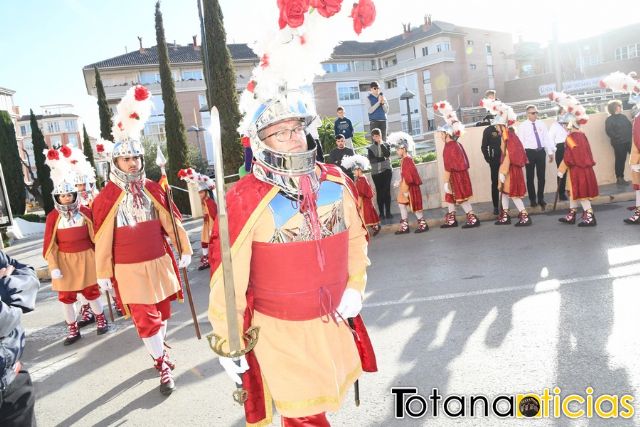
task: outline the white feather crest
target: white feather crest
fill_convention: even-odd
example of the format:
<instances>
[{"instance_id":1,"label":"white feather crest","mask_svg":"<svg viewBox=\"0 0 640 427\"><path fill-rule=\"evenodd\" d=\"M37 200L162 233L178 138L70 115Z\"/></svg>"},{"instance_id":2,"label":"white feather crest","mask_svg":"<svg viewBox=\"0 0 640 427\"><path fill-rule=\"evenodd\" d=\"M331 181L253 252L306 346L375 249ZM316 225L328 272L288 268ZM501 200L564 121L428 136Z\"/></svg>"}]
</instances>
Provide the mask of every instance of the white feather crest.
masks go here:
<instances>
[{"instance_id":1,"label":"white feather crest","mask_svg":"<svg viewBox=\"0 0 640 427\"><path fill-rule=\"evenodd\" d=\"M454 134L459 135L463 133L464 129L464 125L459 120L456 112L448 101L444 100L433 104L434 111L438 113L442 116L446 123L452 127Z\"/></svg>"},{"instance_id":2,"label":"white feather crest","mask_svg":"<svg viewBox=\"0 0 640 427\"><path fill-rule=\"evenodd\" d=\"M113 150L114 145L112 141L99 138L96 143L96 148L97 154L100 159L110 159L111 154Z\"/></svg>"},{"instance_id":3,"label":"white feather crest","mask_svg":"<svg viewBox=\"0 0 640 427\"><path fill-rule=\"evenodd\" d=\"M349 170L353 170L357 168L362 169L360 170L366 171L370 169L370 162L367 157L359 154L356 154L352 156L344 156L341 162L341 166Z\"/></svg>"},{"instance_id":4,"label":"white feather crest","mask_svg":"<svg viewBox=\"0 0 640 427\"><path fill-rule=\"evenodd\" d=\"M600 87L611 89L613 92L640 93L640 82L635 79L635 73L624 74L624 73L618 71L610 74L602 79L600 82Z\"/></svg>"},{"instance_id":5,"label":"white feather crest","mask_svg":"<svg viewBox=\"0 0 640 427\"><path fill-rule=\"evenodd\" d=\"M565 112L574 116L577 124L582 125L586 124L589 118L585 108L576 98L571 95L567 94L563 92L553 92L549 94L549 98L555 102L565 110Z\"/></svg>"},{"instance_id":6,"label":"white feather crest","mask_svg":"<svg viewBox=\"0 0 640 427\"><path fill-rule=\"evenodd\" d=\"M119 103L117 107L117 113L113 118L113 123L112 134L116 141L131 139L139 139L146 122L150 117L153 106L151 99L151 95L146 87L139 84L128 89L124 96Z\"/></svg>"},{"instance_id":7,"label":"white feather crest","mask_svg":"<svg viewBox=\"0 0 640 427\"><path fill-rule=\"evenodd\" d=\"M390 144L390 145L394 147L398 146L401 141L405 140L408 146L407 151L413 155L415 154L415 144L414 140L412 136L405 132L397 131L399 132L394 132L388 135L386 142Z\"/></svg>"},{"instance_id":8,"label":"white feather crest","mask_svg":"<svg viewBox=\"0 0 640 427\"><path fill-rule=\"evenodd\" d=\"M53 149L45 149L43 152L45 156L45 163L50 169L50 177L54 185L57 186L65 182L73 185L75 180L75 174L71 167L71 164L67 161L59 150L51 148Z\"/></svg>"}]
</instances>

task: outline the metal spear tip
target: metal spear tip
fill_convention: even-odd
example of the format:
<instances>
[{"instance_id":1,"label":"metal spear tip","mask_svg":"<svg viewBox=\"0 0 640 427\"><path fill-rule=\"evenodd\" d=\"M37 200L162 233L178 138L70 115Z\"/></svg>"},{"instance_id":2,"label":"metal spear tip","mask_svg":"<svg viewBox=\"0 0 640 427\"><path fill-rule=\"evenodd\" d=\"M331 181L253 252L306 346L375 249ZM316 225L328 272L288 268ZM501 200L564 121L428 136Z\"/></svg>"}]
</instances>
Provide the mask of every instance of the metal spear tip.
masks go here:
<instances>
[{"instance_id":1,"label":"metal spear tip","mask_svg":"<svg viewBox=\"0 0 640 427\"><path fill-rule=\"evenodd\" d=\"M157 150L157 154L155 162L157 166L161 167L159 168L164 168L167 163L167 161L161 149L159 144L158 143Z\"/></svg>"}]
</instances>

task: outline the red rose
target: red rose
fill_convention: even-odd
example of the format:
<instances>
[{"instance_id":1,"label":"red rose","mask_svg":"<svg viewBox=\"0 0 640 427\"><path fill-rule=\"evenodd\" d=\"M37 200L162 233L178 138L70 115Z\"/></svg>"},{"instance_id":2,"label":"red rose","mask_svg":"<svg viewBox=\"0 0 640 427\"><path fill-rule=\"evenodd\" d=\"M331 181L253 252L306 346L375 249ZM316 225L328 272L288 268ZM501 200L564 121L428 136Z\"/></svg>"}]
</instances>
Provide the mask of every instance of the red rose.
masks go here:
<instances>
[{"instance_id":1,"label":"red rose","mask_svg":"<svg viewBox=\"0 0 640 427\"><path fill-rule=\"evenodd\" d=\"M99 153L103 153L105 151L104 146L103 144L96 144L96 151Z\"/></svg>"},{"instance_id":2,"label":"red rose","mask_svg":"<svg viewBox=\"0 0 640 427\"><path fill-rule=\"evenodd\" d=\"M60 152L64 155L63 156L67 158L71 156L72 152L70 148L68 146L64 145L60 148Z\"/></svg>"},{"instance_id":3,"label":"red rose","mask_svg":"<svg viewBox=\"0 0 640 427\"><path fill-rule=\"evenodd\" d=\"M260 65L263 68L265 68L269 66L269 58L268 54L265 53L261 58Z\"/></svg>"},{"instance_id":4,"label":"red rose","mask_svg":"<svg viewBox=\"0 0 640 427\"><path fill-rule=\"evenodd\" d=\"M245 146L245 148L250 146L250 138L247 136L243 136L241 139L241 143L244 148Z\"/></svg>"},{"instance_id":5,"label":"red rose","mask_svg":"<svg viewBox=\"0 0 640 427\"><path fill-rule=\"evenodd\" d=\"M315 8L319 12L321 16L328 18L336 14L341 10L341 6L342 0L311 0L310 3L311 7Z\"/></svg>"},{"instance_id":6,"label":"red rose","mask_svg":"<svg viewBox=\"0 0 640 427\"><path fill-rule=\"evenodd\" d=\"M600 80L599 83L599 87L602 88L607 88L607 84L602 80Z\"/></svg>"},{"instance_id":7,"label":"red rose","mask_svg":"<svg viewBox=\"0 0 640 427\"><path fill-rule=\"evenodd\" d=\"M147 88L143 86L139 85L136 85L135 89L134 94L136 101L142 101L148 99L150 94Z\"/></svg>"},{"instance_id":8,"label":"red rose","mask_svg":"<svg viewBox=\"0 0 640 427\"><path fill-rule=\"evenodd\" d=\"M256 82L254 80L250 80L246 88L249 92L253 93L255 89L256 85Z\"/></svg>"},{"instance_id":9,"label":"red rose","mask_svg":"<svg viewBox=\"0 0 640 427\"><path fill-rule=\"evenodd\" d=\"M435 104L434 103L433 108L436 112L438 110L438 106L439 105Z\"/></svg>"},{"instance_id":10,"label":"red rose","mask_svg":"<svg viewBox=\"0 0 640 427\"><path fill-rule=\"evenodd\" d=\"M139 115L135 112L134 112L130 114L129 117L130 118L138 120L140 119Z\"/></svg>"},{"instance_id":11,"label":"red rose","mask_svg":"<svg viewBox=\"0 0 640 427\"><path fill-rule=\"evenodd\" d=\"M47 156L48 160L59 160L59 154L57 150L53 149L49 149L47 153Z\"/></svg>"},{"instance_id":12,"label":"red rose","mask_svg":"<svg viewBox=\"0 0 640 427\"><path fill-rule=\"evenodd\" d=\"M296 28L302 25L304 21L304 14L309 10L309 0L278 0L278 6L280 10L279 21L279 26L281 30L287 25L292 28Z\"/></svg>"},{"instance_id":13,"label":"red rose","mask_svg":"<svg viewBox=\"0 0 640 427\"><path fill-rule=\"evenodd\" d=\"M360 0L359 3L355 3L350 16L354 19L354 30L356 34L360 34L363 29L369 26L374 22L376 14L375 6L371 0Z\"/></svg>"}]
</instances>

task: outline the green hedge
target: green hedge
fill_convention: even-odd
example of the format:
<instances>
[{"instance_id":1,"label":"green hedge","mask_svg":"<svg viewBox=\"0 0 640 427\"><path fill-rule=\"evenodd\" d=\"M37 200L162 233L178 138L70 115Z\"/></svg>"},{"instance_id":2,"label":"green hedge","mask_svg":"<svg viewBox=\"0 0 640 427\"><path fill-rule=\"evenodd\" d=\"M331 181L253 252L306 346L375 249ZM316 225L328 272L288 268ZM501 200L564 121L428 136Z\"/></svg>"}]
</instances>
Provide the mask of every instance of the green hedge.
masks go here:
<instances>
[{"instance_id":1,"label":"green hedge","mask_svg":"<svg viewBox=\"0 0 640 427\"><path fill-rule=\"evenodd\" d=\"M413 158L415 163L417 164L429 162L436 160L437 156L435 151L432 151L422 155L417 155ZM391 164L393 168L401 167L400 166L400 159L398 158L399 159L392 160Z\"/></svg>"},{"instance_id":2,"label":"green hedge","mask_svg":"<svg viewBox=\"0 0 640 427\"><path fill-rule=\"evenodd\" d=\"M15 215L16 218L20 218L26 221L31 222L42 222L42 223L46 221L46 217L35 214L25 214L23 215Z\"/></svg>"}]
</instances>

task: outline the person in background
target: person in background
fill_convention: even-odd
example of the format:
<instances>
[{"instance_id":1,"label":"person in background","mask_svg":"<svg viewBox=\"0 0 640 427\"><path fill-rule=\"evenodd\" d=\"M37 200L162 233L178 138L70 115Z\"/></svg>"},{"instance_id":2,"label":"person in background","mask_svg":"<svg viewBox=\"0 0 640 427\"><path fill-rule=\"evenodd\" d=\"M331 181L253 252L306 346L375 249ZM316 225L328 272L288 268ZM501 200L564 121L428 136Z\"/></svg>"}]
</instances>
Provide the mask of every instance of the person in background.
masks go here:
<instances>
[{"instance_id":1,"label":"person in background","mask_svg":"<svg viewBox=\"0 0 640 427\"><path fill-rule=\"evenodd\" d=\"M334 123L334 131L337 140L338 135L342 135L345 139L345 144L348 148L353 150L353 139L352 141L354 131L352 123L349 119L345 117L344 113L344 109L341 105L337 109L337 118Z\"/></svg>"},{"instance_id":2,"label":"person in background","mask_svg":"<svg viewBox=\"0 0 640 427\"><path fill-rule=\"evenodd\" d=\"M365 226L373 228L372 236L376 236L381 229L379 216L372 202L373 192L369 183L365 175L365 171L370 169L370 161L364 156L357 154L353 156L346 156L342 159L341 166L353 171L355 178L355 183L358 194L358 198L357 203L360 214L364 221Z\"/></svg>"},{"instance_id":3,"label":"person in background","mask_svg":"<svg viewBox=\"0 0 640 427\"><path fill-rule=\"evenodd\" d=\"M628 118L622 112L622 103L618 100L612 100L607 105L607 109L610 115L605 122L605 131L609 138L614 151L615 163L616 185L625 185L629 183L624 180L624 171L626 159L631 150L632 129L632 125Z\"/></svg>"},{"instance_id":4,"label":"person in background","mask_svg":"<svg viewBox=\"0 0 640 427\"><path fill-rule=\"evenodd\" d=\"M372 144L367 148L368 152L368 158L371 164L371 172L376 190L378 210L380 217L390 219L393 217L390 211L391 199L390 189L392 176L392 170L390 160L390 149L388 144L382 141L382 134L380 129L372 129L371 134Z\"/></svg>"},{"instance_id":5,"label":"person in background","mask_svg":"<svg viewBox=\"0 0 640 427\"><path fill-rule=\"evenodd\" d=\"M39 282L33 268L19 262L0 251L0 425L4 427L26 427L35 426L35 415L34 411L35 397L33 385L28 371L24 369L20 361L25 345L25 333L21 323L21 314L33 311L39 286Z\"/></svg>"},{"instance_id":6,"label":"person in background","mask_svg":"<svg viewBox=\"0 0 640 427\"><path fill-rule=\"evenodd\" d=\"M500 149L501 143L501 134L493 124L489 123L489 125L484 129L482 139L481 150L484 158L490 168L491 182L491 192L493 207L494 216L499 214L499 201L498 180L498 176L501 158L501 153ZM489 115L485 119L489 118L493 116Z\"/></svg>"},{"instance_id":7,"label":"person in background","mask_svg":"<svg viewBox=\"0 0 640 427\"><path fill-rule=\"evenodd\" d=\"M554 160L555 147L548 135L547 128L541 120L538 120L538 111L535 105L528 105L526 108L527 119L520 124L517 130L518 136L524 146L528 161L526 168L526 175L527 189L531 207L537 207L539 204L543 211L547 204L544 199L546 160L550 163ZM537 176L538 189L536 193L536 188L533 176Z\"/></svg>"},{"instance_id":8,"label":"person in background","mask_svg":"<svg viewBox=\"0 0 640 427\"><path fill-rule=\"evenodd\" d=\"M551 124L549 131L549 136L556 147L556 156L555 154L556 165L559 167L564 157L564 148L567 135L567 131L565 127L566 123L561 122L565 117L565 110L560 106L557 116L557 120ZM566 193L566 176L558 179L558 188L559 200L564 201L568 200Z\"/></svg>"},{"instance_id":9,"label":"person in background","mask_svg":"<svg viewBox=\"0 0 640 427\"><path fill-rule=\"evenodd\" d=\"M387 134L387 115L389 108L388 104L379 87L378 82L375 81L370 83L370 94L368 95L368 99L370 106L368 110L368 116L370 124L370 129L380 129L382 140L386 140Z\"/></svg>"},{"instance_id":10,"label":"person in background","mask_svg":"<svg viewBox=\"0 0 640 427\"><path fill-rule=\"evenodd\" d=\"M408 223L408 208L414 213L417 219L417 227L414 233L422 233L428 231L429 228L423 214L423 204L422 195L420 189L422 182L413 159L408 153L414 152L413 146L414 142L410 136L406 135L405 137L398 140L395 144L397 154L400 159L400 179L394 185L398 190L397 200L401 214L400 228L394 233L397 235L410 233L410 229Z\"/></svg>"},{"instance_id":11,"label":"person in background","mask_svg":"<svg viewBox=\"0 0 640 427\"><path fill-rule=\"evenodd\" d=\"M353 174L351 170L342 166L342 161L343 157L348 156L353 156L354 154L353 149L345 147L346 138L342 134L336 135L336 148L332 149L329 155L329 163L339 166L346 175L353 180L354 178Z\"/></svg>"}]
</instances>

